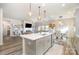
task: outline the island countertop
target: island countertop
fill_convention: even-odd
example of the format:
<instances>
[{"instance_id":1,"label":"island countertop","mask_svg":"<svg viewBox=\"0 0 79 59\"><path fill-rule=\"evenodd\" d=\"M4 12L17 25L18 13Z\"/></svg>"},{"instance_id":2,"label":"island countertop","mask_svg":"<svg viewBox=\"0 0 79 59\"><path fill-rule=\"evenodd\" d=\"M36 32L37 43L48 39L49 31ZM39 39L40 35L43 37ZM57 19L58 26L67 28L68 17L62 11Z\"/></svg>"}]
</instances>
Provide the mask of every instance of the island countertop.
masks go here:
<instances>
[{"instance_id":1,"label":"island countertop","mask_svg":"<svg viewBox=\"0 0 79 59\"><path fill-rule=\"evenodd\" d=\"M46 32L44 33L32 33L32 34L20 35L23 39L24 38L31 40L36 40L44 37L47 36L51 35L53 33Z\"/></svg>"}]
</instances>

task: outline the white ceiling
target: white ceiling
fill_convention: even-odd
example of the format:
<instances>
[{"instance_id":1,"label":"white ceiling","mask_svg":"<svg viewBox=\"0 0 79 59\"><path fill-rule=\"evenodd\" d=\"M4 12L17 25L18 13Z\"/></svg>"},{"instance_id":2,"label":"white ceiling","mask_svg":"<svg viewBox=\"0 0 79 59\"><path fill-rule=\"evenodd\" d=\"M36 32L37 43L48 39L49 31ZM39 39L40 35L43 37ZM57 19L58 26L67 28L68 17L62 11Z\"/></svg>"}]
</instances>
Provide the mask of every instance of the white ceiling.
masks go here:
<instances>
[{"instance_id":1,"label":"white ceiling","mask_svg":"<svg viewBox=\"0 0 79 59\"><path fill-rule=\"evenodd\" d=\"M46 6L42 6L45 4L40 3L42 4L38 3L33 3L31 4L32 6L32 17L33 17L37 18L38 16L38 6L41 6L41 16L43 16L44 12L43 14L43 10L46 10L47 11L46 15L47 13L47 17L54 17L65 16L69 16L69 17L73 16L75 9L79 7L79 4L77 3L65 3L65 6L62 6L62 3L48 3L44 5ZM28 18L29 16L28 17L29 7L29 3L2 3L1 5L0 3L0 7L3 8L3 13L4 17L16 19L19 19L24 20Z\"/></svg>"}]
</instances>

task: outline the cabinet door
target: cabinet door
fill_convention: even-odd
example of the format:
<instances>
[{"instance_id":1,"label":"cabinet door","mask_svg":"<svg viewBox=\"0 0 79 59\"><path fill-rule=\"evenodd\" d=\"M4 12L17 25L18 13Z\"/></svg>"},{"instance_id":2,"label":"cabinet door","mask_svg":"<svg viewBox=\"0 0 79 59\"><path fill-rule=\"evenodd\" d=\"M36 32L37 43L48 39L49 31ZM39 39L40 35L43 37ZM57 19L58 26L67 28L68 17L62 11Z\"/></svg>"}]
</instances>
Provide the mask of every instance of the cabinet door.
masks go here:
<instances>
[{"instance_id":1,"label":"cabinet door","mask_svg":"<svg viewBox=\"0 0 79 59\"><path fill-rule=\"evenodd\" d=\"M36 43L35 45L36 41L34 41L24 38L24 42L23 43L25 48L22 49L24 49L24 53L28 55L35 55L36 53Z\"/></svg>"},{"instance_id":2,"label":"cabinet door","mask_svg":"<svg viewBox=\"0 0 79 59\"><path fill-rule=\"evenodd\" d=\"M47 50L50 46L51 48L51 34L50 36L46 36L37 40L36 43L36 54L44 54Z\"/></svg>"},{"instance_id":3,"label":"cabinet door","mask_svg":"<svg viewBox=\"0 0 79 59\"><path fill-rule=\"evenodd\" d=\"M52 43L51 41L52 45L53 46L56 40L56 35L54 34L52 34Z\"/></svg>"},{"instance_id":4,"label":"cabinet door","mask_svg":"<svg viewBox=\"0 0 79 59\"><path fill-rule=\"evenodd\" d=\"M45 40L41 38L37 40L36 41L36 54L38 55L42 54L43 51L45 46L44 47L45 41L44 43Z\"/></svg>"}]
</instances>

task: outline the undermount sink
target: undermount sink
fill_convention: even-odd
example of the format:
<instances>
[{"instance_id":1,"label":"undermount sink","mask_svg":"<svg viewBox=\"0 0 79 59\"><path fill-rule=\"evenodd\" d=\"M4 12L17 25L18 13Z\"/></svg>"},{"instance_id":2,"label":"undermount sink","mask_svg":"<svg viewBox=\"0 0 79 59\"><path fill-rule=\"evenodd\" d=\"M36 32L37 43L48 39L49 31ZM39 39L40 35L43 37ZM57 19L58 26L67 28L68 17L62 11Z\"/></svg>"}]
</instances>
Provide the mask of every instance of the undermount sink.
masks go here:
<instances>
[{"instance_id":1,"label":"undermount sink","mask_svg":"<svg viewBox=\"0 0 79 59\"><path fill-rule=\"evenodd\" d=\"M46 33L41 33L41 35L46 35Z\"/></svg>"},{"instance_id":2,"label":"undermount sink","mask_svg":"<svg viewBox=\"0 0 79 59\"><path fill-rule=\"evenodd\" d=\"M41 32L38 34L43 35L51 34L48 32Z\"/></svg>"}]
</instances>

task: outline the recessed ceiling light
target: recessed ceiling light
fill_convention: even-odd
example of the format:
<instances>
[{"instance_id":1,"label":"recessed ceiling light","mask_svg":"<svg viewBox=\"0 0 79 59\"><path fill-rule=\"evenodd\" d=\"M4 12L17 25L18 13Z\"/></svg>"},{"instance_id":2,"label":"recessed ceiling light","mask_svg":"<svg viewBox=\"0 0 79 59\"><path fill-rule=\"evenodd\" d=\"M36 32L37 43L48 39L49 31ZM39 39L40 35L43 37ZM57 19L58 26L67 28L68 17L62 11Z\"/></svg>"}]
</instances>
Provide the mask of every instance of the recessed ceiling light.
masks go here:
<instances>
[{"instance_id":1,"label":"recessed ceiling light","mask_svg":"<svg viewBox=\"0 0 79 59\"><path fill-rule=\"evenodd\" d=\"M45 2L44 4L43 2L42 6L46 6Z\"/></svg>"},{"instance_id":2,"label":"recessed ceiling light","mask_svg":"<svg viewBox=\"0 0 79 59\"><path fill-rule=\"evenodd\" d=\"M66 4L62 4L63 8Z\"/></svg>"}]
</instances>

